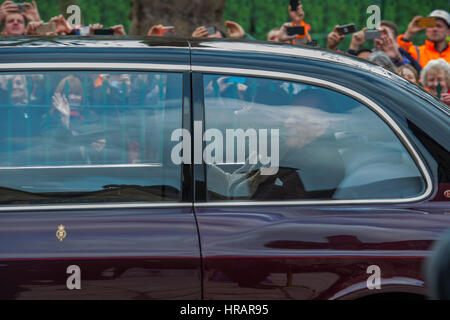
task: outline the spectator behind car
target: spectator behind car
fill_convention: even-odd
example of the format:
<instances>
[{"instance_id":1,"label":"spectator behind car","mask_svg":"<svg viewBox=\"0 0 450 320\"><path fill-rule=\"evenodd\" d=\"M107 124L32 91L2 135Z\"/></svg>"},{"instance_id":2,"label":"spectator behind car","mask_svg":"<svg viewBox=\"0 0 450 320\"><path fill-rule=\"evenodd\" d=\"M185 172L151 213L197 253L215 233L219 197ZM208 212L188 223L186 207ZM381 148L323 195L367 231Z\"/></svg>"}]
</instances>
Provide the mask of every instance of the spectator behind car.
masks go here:
<instances>
[{"instance_id":1,"label":"spectator behind car","mask_svg":"<svg viewBox=\"0 0 450 320\"><path fill-rule=\"evenodd\" d=\"M209 33L207 28L204 26L199 26L201 27L196 28L192 34L192 37L195 38L226 38L227 36L223 31L216 27L216 32L214 33Z\"/></svg>"},{"instance_id":2,"label":"spectator behind car","mask_svg":"<svg viewBox=\"0 0 450 320\"><path fill-rule=\"evenodd\" d=\"M346 53L350 55L356 56L362 59L368 60L372 50L364 48L360 50L360 47L364 44L365 40L365 32L367 29L366 27L358 32L353 33L351 43L349 48ZM327 48L331 50L338 50L337 47L343 40L345 36L340 34L339 34L338 30L339 26L337 25L332 32L328 34L327 41Z\"/></svg>"},{"instance_id":3,"label":"spectator behind car","mask_svg":"<svg viewBox=\"0 0 450 320\"><path fill-rule=\"evenodd\" d=\"M386 21L383 26L382 24L380 29L381 33L381 38L373 40L377 49L382 51L386 53L397 68L398 67L404 65L410 65L415 68L419 74L422 68L414 58L405 50L398 46L395 35L395 28L392 23L386 24Z\"/></svg>"},{"instance_id":4,"label":"spectator behind car","mask_svg":"<svg viewBox=\"0 0 450 320\"><path fill-rule=\"evenodd\" d=\"M334 29L331 33L328 34L327 39L327 48L331 50L337 50L337 46L344 40L345 36L346 35L342 35L337 31L339 27L337 24Z\"/></svg>"},{"instance_id":5,"label":"spectator behind car","mask_svg":"<svg viewBox=\"0 0 450 320\"><path fill-rule=\"evenodd\" d=\"M244 29L237 23L233 21L225 21L225 25L227 28L227 35L223 31L216 27L216 33L209 33L207 28L205 26L201 26L195 29L192 35L193 38L225 38L230 37L228 38L238 39L255 40L254 37L246 33Z\"/></svg>"},{"instance_id":6,"label":"spectator behind car","mask_svg":"<svg viewBox=\"0 0 450 320\"><path fill-rule=\"evenodd\" d=\"M164 36L175 35L176 33L174 28L172 27L163 26L162 24L157 24L159 25L154 25L151 27L150 28L147 33L147 36Z\"/></svg>"},{"instance_id":7,"label":"spectator behind car","mask_svg":"<svg viewBox=\"0 0 450 320\"><path fill-rule=\"evenodd\" d=\"M24 12L19 12L19 8L17 4L11 1L4 1L0 8L0 22L4 22L5 25L2 32L2 36L16 36L25 35L27 30L27 22L37 22L41 20L36 2L34 0L31 5L31 3L24 3L25 7L26 8Z\"/></svg>"},{"instance_id":8,"label":"spectator behind car","mask_svg":"<svg viewBox=\"0 0 450 320\"><path fill-rule=\"evenodd\" d=\"M369 61L370 61L381 66L386 69L394 73L396 73L396 68L389 57L382 51L374 51L369 57Z\"/></svg>"},{"instance_id":9,"label":"spectator behind car","mask_svg":"<svg viewBox=\"0 0 450 320\"><path fill-rule=\"evenodd\" d=\"M5 25L3 29L2 34L4 36L18 36L25 35L26 27L26 22L25 18L22 14L18 13L8 13L5 18Z\"/></svg>"},{"instance_id":10,"label":"spectator behind car","mask_svg":"<svg viewBox=\"0 0 450 320\"><path fill-rule=\"evenodd\" d=\"M391 32L396 40L399 34L399 29L397 25L393 22L391 21L383 20L382 22L381 20L380 26L383 27L388 28Z\"/></svg>"},{"instance_id":11,"label":"spectator behind car","mask_svg":"<svg viewBox=\"0 0 450 320\"><path fill-rule=\"evenodd\" d=\"M280 42L279 37L280 28L273 28L267 35L267 41L270 42Z\"/></svg>"},{"instance_id":12,"label":"spectator behind car","mask_svg":"<svg viewBox=\"0 0 450 320\"><path fill-rule=\"evenodd\" d=\"M364 48L357 51L356 54L357 57L365 60L369 60L370 55L372 52L372 50L365 48Z\"/></svg>"},{"instance_id":13,"label":"spectator behind car","mask_svg":"<svg viewBox=\"0 0 450 320\"><path fill-rule=\"evenodd\" d=\"M450 106L450 65L443 59L431 60L423 70L421 76L421 82L425 89L448 105ZM441 89L440 94L438 91L439 85Z\"/></svg>"},{"instance_id":14,"label":"spectator behind car","mask_svg":"<svg viewBox=\"0 0 450 320\"><path fill-rule=\"evenodd\" d=\"M369 49L361 49L361 47L365 42L366 41L365 36L365 32L368 28L364 28L358 32L354 33L353 33L350 46L347 52L348 54L357 56L358 57L363 59L368 60L370 55L373 51Z\"/></svg>"},{"instance_id":15,"label":"spectator behind car","mask_svg":"<svg viewBox=\"0 0 450 320\"><path fill-rule=\"evenodd\" d=\"M419 80L419 75L417 71L411 65L407 64L400 66L397 70L398 74L407 80L415 84L418 84Z\"/></svg>"},{"instance_id":16,"label":"spectator behind car","mask_svg":"<svg viewBox=\"0 0 450 320\"><path fill-rule=\"evenodd\" d=\"M291 21L282 25L279 35L280 42L286 42L288 41L295 45L305 44L312 40L309 34L310 29L311 31L311 26L305 23L304 19L305 15L301 1L291 1L291 5L288 6L288 11ZM304 27L304 35L295 35L291 36L287 35L287 27L295 27L297 26ZM297 9L293 8L292 5L297 5Z\"/></svg>"},{"instance_id":17,"label":"spectator behind car","mask_svg":"<svg viewBox=\"0 0 450 320\"><path fill-rule=\"evenodd\" d=\"M409 52L413 58L417 60L421 67L425 67L431 60L442 58L448 62L450 62L450 48L447 38L450 34L450 16L448 12L443 10L435 10L428 16L436 18L436 25L433 27L424 28L419 26L418 23L422 16L415 16L408 26L405 34L399 35L397 39L399 46ZM418 47L413 44L411 40L412 37L419 32L425 30L426 28L426 33L427 39L424 45Z\"/></svg>"}]
</instances>

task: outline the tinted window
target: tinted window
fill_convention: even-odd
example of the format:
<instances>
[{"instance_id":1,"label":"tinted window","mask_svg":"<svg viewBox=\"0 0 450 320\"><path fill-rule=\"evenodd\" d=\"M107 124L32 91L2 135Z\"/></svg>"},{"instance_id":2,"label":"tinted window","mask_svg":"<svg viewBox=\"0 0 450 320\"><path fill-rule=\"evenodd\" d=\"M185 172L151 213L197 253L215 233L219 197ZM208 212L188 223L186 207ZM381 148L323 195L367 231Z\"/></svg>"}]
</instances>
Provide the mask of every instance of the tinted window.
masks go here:
<instances>
[{"instance_id":1,"label":"tinted window","mask_svg":"<svg viewBox=\"0 0 450 320\"><path fill-rule=\"evenodd\" d=\"M172 164L167 146L171 131L181 127L182 95L182 75L173 73L144 73L43 72L39 73L0 74L0 204L18 204L151 201L175 201L179 200L180 180L180 167Z\"/></svg>"},{"instance_id":2,"label":"tinted window","mask_svg":"<svg viewBox=\"0 0 450 320\"><path fill-rule=\"evenodd\" d=\"M383 120L373 111L359 102L347 96L327 89L299 83L247 77L233 77L217 75L204 75L205 95L205 136L207 146L205 152L213 161L208 162L207 176L208 200L300 200L395 199L419 196L425 189L424 179L412 158L398 138Z\"/></svg>"}]
</instances>

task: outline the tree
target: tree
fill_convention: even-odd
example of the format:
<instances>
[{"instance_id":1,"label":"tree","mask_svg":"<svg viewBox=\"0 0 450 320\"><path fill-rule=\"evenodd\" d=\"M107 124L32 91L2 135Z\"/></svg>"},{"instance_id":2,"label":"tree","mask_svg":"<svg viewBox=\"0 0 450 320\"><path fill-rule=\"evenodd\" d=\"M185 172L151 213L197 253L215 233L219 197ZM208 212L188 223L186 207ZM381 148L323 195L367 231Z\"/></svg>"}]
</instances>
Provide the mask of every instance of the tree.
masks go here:
<instances>
[{"instance_id":1,"label":"tree","mask_svg":"<svg viewBox=\"0 0 450 320\"><path fill-rule=\"evenodd\" d=\"M177 34L185 36L190 36L196 27L201 26L222 26L223 22L223 13L226 0L167 0L163 1L159 0L134 0L132 6L132 13L131 34L136 35L146 35L151 26L159 24L171 26L175 26Z\"/></svg>"}]
</instances>

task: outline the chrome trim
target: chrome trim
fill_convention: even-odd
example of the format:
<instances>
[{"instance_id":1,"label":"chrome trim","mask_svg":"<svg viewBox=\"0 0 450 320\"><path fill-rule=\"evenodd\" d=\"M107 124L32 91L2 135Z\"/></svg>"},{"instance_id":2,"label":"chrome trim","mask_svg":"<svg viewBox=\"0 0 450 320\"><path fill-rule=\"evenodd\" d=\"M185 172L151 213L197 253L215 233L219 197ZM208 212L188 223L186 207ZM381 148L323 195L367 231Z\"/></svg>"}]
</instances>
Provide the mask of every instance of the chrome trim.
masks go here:
<instances>
[{"instance_id":1,"label":"chrome trim","mask_svg":"<svg viewBox=\"0 0 450 320\"><path fill-rule=\"evenodd\" d=\"M54 211L61 210L65 211L70 210L80 210L103 209L137 209L166 208L192 208L193 204L189 202L190 203L175 203L171 202L165 203L158 202L158 203L128 203L94 204L77 204L55 205L44 205L22 206L0 206L0 214L3 212L26 211Z\"/></svg>"},{"instance_id":2,"label":"chrome trim","mask_svg":"<svg viewBox=\"0 0 450 320\"><path fill-rule=\"evenodd\" d=\"M431 195L433 191L433 185L431 175L419 155L398 125L395 122L383 109L370 99L351 89L333 82L301 75L289 73L250 69L215 67L192 65L193 72L198 72L216 74L226 74L270 78L279 80L296 81L323 87L345 94L355 99L368 107L378 115L394 132L409 152L424 178L427 185L425 192L421 195L413 198L403 199L385 199L363 200L324 200L320 201L316 200L296 201L270 201L266 202L246 201L233 202L232 200L227 201L200 203L195 203L195 206L202 207L208 207L223 206L227 207L242 206L278 206L317 205L341 205L364 204L379 204L408 203L422 201Z\"/></svg>"},{"instance_id":3,"label":"chrome trim","mask_svg":"<svg viewBox=\"0 0 450 320\"><path fill-rule=\"evenodd\" d=\"M19 167L0 167L0 170L22 170L43 169L73 169L96 168L144 168L161 167L164 165L160 164L117 164L115 165L87 165L53 166L41 166Z\"/></svg>"},{"instance_id":4,"label":"chrome trim","mask_svg":"<svg viewBox=\"0 0 450 320\"><path fill-rule=\"evenodd\" d=\"M57 63L0 63L0 71L10 70L11 69L15 71L32 69L35 70L90 70L108 69L121 70L160 71L190 71L190 66L188 65L155 64L139 63L102 63L80 62L71 62L63 63L59 62Z\"/></svg>"},{"instance_id":5,"label":"chrome trim","mask_svg":"<svg viewBox=\"0 0 450 320\"><path fill-rule=\"evenodd\" d=\"M340 54L334 51L321 49L274 43L267 43L263 44L250 42L239 42L213 41L209 42L205 41L200 43L200 47L191 48L194 54L197 51L226 51L235 53L238 52L257 53L281 56L293 57L320 61L344 64L345 65L359 68L379 75L388 78L398 77L395 74L373 63L343 54Z\"/></svg>"}]
</instances>

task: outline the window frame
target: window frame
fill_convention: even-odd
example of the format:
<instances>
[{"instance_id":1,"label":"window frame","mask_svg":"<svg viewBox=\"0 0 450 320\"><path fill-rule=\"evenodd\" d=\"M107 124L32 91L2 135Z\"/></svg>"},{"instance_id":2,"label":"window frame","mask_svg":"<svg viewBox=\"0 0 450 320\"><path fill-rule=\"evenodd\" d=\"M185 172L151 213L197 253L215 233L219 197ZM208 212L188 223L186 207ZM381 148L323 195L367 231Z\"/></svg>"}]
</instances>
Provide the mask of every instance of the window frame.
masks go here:
<instances>
[{"instance_id":1,"label":"window frame","mask_svg":"<svg viewBox=\"0 0 450 320\"><path fill-rule=\"evenodd\" d=\"M301 75L296 73L271 71L267 70L237 68L229 67L215 67L199 65L192 65L192 71L201 75L193 84L193 88L202 88L203 124L205 128L205 105L203 85L203 75L216 75L250 77L272 80L298 82L304 84L312 85L331 90L337 93L345 95L359 102L372 111L389 127L405 148L410 155L419 172L421 173L426 185L425 190L421 195L412 198L396 199L369 199L347 200L297 200L275 201L258 201L254 200L238 201L229 200L225 201L213 201L206 199L201 202L195 202L195 206L202 207L218 207L222 206L226 207L247 206L299 206L322 205L348 205L381 204L405 204L419 202L431 197L436 187L433 182L432 176L424 159L418 151L413 147L413 143L407 138L407 136L391 116L379 105L367 97L347 87L334 82L318 78ZM207 176L206 178L205 189L202 193L207 194ZM206 171L206 164L203 163L204 171Z\"/></svg>"},{"instance_id":2,"label":"window frame","mask_svg":"<svg viewBox=\"0 0 450 320\"><path fill-rule=\"evenodd\" d=\"M192 93L190 74L191 69L190 65L184 64L130 63L112 62L108 63L94 62L74 62L36 63L6 63L0 64L0 72L29 72L52 71L59 71L63 72L78 71L113 72L140 72L144 73L149 72L179 73L182 77L182 108L181 112L182 118L180 122L183 129L190 130L191 91ZM9 211L47 211L70 210L109 209L153 208L192 208L193 204L193 195L190 187L192 184L192 172L191 165L187 164L183 164L179 166L180 174L180 200L177 202L150 202L146 203L126 202L99 203L79 204L60 204L56 205L50 204L22 205L0 205L0 212ZM148 165L136 165L130 164L130 167L148 167ZM93 166L73 166L78 168L89 167ZM8 169L17 169L15 166ZM112 165L107 165L104 167L112 167ZM121 165L118 167L129 166L127 165ZM27 167L27 169L33 169L33 167ZM65 166L55 166L59 168Z\"/></svg>"}]
</instances>

